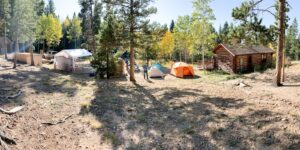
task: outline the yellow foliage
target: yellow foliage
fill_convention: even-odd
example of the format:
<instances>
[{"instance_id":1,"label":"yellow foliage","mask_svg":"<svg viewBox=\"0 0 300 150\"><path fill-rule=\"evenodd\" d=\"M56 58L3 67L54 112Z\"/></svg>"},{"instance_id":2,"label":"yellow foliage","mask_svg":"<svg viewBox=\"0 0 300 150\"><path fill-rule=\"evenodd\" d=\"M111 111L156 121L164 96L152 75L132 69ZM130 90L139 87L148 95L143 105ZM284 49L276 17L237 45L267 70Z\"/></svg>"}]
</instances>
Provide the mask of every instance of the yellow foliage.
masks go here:
<instances>
[{"instance_id":1,"label":"yellow foliage","mask_svg":"<svg viewBox=\"0 0 300 150\"><path fill-rule=\"evenodd\" d=\"M160 44L160 53L159 51L160 56L164 57L167 56L171 55L174 49L175 43L174 39L171 32L169 31L167 31L165 35L161 41Z\"/></svg>"},{"instance_id":2,"label":"yellow foliage","mask_svg":"<svg viewBox=\"0 0 300 150\"><path fill-rule=\"evenodd\" d=\"M271 42L270 44L269 42L268 47L272 49L272 50L276 50L276 49Z\"/></svg>"}]
</instances>

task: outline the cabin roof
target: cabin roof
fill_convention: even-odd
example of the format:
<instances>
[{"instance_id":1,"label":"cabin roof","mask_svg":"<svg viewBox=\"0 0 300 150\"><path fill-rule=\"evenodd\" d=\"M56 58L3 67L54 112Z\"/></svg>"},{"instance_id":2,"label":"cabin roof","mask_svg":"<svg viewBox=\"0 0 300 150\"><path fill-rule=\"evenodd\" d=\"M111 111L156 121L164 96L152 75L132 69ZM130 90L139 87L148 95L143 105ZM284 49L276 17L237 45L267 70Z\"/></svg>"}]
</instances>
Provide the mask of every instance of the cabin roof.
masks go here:
<instances>
[{"instance_id":1,"label":"cabin roof","mask_svg":"<svg viewBox=\"0 0 300 150\"><path fill-rule=\"evenodd\" d=\"M248 46L240 44L235 45L221 44L217 46L213 51L214 52L222 47L226 50L231 54L234 56L240 55L244 55L259 54L273 53L275 52L271 49L260 45L256 45Z\"/></svg>"},{"instance_id":2,"label":"cabin roof","mask_svg":"<svg viewBox=\"0 0 300 150\"><path fill-rule=\"evenodd\" d=\"M0 44L3 44L6 38L6 43L8 44L12 42L9 38L5 37L0 37Z\"/></svg>"}]
</instances>

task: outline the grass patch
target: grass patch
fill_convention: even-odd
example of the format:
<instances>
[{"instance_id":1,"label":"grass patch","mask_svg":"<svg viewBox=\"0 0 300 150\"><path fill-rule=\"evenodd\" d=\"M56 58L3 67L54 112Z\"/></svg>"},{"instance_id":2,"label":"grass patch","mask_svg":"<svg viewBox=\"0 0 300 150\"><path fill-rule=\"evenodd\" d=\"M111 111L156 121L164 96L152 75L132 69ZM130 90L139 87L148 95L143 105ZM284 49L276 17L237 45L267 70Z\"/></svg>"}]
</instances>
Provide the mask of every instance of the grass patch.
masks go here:
<instances>
[{"instance_id":1,"label":"grass patch","mask_svg":"<svg viewBox=\"0 0 300 150\"><path fill-rule=\"evenodd\" d=\"M233 74L233 75L228 76L227 75L226 80L233 80L239 78L243 77L242 76L237 74Z\"/></svg>"},{"instance_id":2,"label":"grass patch","mask_svg":"<svg viewBox=\"0 0 300 150\"><path fill-rule=\"evenodd\" d=\"M231 137L228 138L226 142L230 147L237 147L241 142L239 138L231 136Z\"/></svg>"},{"instance_id":3,"label":"grass patch","mask_svg":"<svg viewBox=\"0 0 300 150\"><path fill-rule=\"evenodd\" d=\"M119 141L117 137L114 133L109 132L105 132L103 135L104 140L109 141L111 141L113 145L118 145Z\"/></svg>"},{"instance_id":4,"label":"grass patch","mask_svg":"<svg viewBox=\"0 0 300 150\"><path fill-rule=\"evenodd\" d=\"M195 132L192 127L188 127L190 128L185 128L183 131L183 133L191 135L195 134Z\"/></svg>"},{"instance_id":5,"label":"grass patch","mask_svg":"<svg viewBox=\"0 0 300 150\"><path fill-rule=\"evenodd\" d=\"M134 118L136 118L138 122L142 123L146 123L147 121L147 120L146 116L142 115L138 115Z\"/></svg>"},{"instance_id":6,"label":"grass patch","mask_svg":"<svg viewBox=\"0 0 300 150\"><path fill-rule=\"evenodd\" d=\"M80 102L80 107L83 108L87 109L91 106L91 102L89 101L82 101L84 102Z\"/></svg>"},{"instance_id":7,"label":"grass patch","mask_svg":"<svg viewBox=\"0 0 300 150\"><path fill-rule=\"evenodd\" d=\"M212 127L213 128L209 128L209 133L210 131L211 135L215 136L219 133L223 132L226 130L224 128L220 128Z\"/></svg>"},{"instance_id":8,"label":"grass patch","mask_svg":"<svg viewBox=\"0 0 300 150\"><path fill-rule=\"evenodd\" d=\"M234 74L230 74L226 72L219 70L215 70L211 71L200 71L196 74L200 74L201 78L200 77L201 81L207 82L214 83L222 81L231 80L236 79L242 77L241 75Z\"/></svg>"},{"instance_id":9,"label":"grass patch","mask_svg":"<svg viewBox=\"0 0 300 150\"><path fill-rule=\"evenodd\" d=\"M103 127L102 123L98 122L100 121L93 120L91 122L90 120L90 125L92 129L99 129Z\"/></svg>"}]
</instances>

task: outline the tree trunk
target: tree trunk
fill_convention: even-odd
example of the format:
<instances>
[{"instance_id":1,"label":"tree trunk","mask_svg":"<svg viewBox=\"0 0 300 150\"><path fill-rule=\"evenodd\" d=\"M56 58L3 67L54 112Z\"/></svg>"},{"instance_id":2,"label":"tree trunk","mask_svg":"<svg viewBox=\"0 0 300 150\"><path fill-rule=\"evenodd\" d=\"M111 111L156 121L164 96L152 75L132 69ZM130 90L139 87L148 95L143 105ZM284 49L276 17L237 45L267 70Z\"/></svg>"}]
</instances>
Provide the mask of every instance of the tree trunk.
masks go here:
<instances>
[{"instance_id":1,"label":"tree trunk","mask_svg":"<svg viewBox=\"0 0 300 150\"><path fill-rule=\"evenodd\" d=\"M17 56L19 49L19 42L17 37L16 41L15 45L16 44L14 58L14 62L13 69L16 69L17 67Z\"/></svg>"},{"instance_id":2,"label":"tree trunk","mask_svg":"<svg viewBox=\"0 0 300 150\"><path fill-rule=\"evenodd\" d=\"M204 71L205 69L205 63L204 50L202 50L202 65Z\"/></svg>"},{"instance_id":3,"label":"tree trunk","mask_svg":"<svg viewBox=\"0 0 300 150\"><path fill-rule=\"evenodd\" d=\"M135 67L134 69L135 64L134 57L134 36L133 38L134 30L134 21L135 21L133 17L134 11L133 9L134 5L133 0L130 0L130 22L131 20L130 25L130 81L134 82L136 81L135 78L134 74L135 70L134 71Z\"/></svg>"},{"instance_id":4,"label":"tree trunk","mask_svg":"<svg viewBox=\"0 0 300 150\"><path fill-rule=\"evenodd\" d=\"M179 53L180 57L179 55L180 59L180 62L182 62L182 52L180 51Z\"/></svg>"},{"instance_id":5,"label":"tree trunk","mask_svg":"<svg viewBox=\"0 0 300 150\"><path fill-rule=\"evenodd\" d=\"M34 63L34 59L32 45L32 40L30 39L29 49L31 58L31 66L32 66L36 65Z\"/></svg>"},{"instance_id":6,"label":"tree trunk","mask_svg":"<svg viewBox=\"0 0 300 150\"><path fill-rule=\"evenodd\" d=\"M108 48L106 48L106 53L107 61L106 66L107 64L106 69L107 79L111 78L110 77L109 72L109 55Z\"/></svg>"},{"instance_id":7,"label":"tree trunk","mask_svg":"<svg viewBox=\"0 0 300 150\"><path fill-rule=\"evenodd\" d=\"M187 50L185 50L185 57L184 55L185 59L186 64L187 62Z\"/></svg>"},{"instance_id":8,"label":"tree trunk","mask_svg":"<svg viewBox=\"0 0 300 150\"><path fill-rule=\"evenodd\" d=\"M278 27L279 31L278 40L277 54L276 67L276 72L275 85L278 86L282 86L281 79L282 75L283 59L283 48L284 44L285 30L285 0L279 0L279 18L278 23L279 21Z\"/></svg>"},{"instance_id":9,"label":"tree trunk","mask_svg":"<svg viewBox=\"0 0 300 150\"><path fill-rule=\"evenodd\" d=\"M7 60L8 59L7 54L7 47L6 34L6 21L5 19L4 26L4 36L5 34L4 41L4 47L5 59Z\"/></svg>"},{"instance_id":10,"label":"tree trunk","mask_svg":"<svg viewBox=\"0 0 300 150\"><path fill-rule=\"evenodd\" d=\"M135 67L134 56L134 50L132 42L129 43L131 43L130 46L130 81L131 81L135 82L135 78L134 74L135 70L134 65Z\"/></svg>"},{"instance_id":11,"label":"tree trunk","mask_svg":"<svg viewBox=\"0 0 300 150\"><path fill-rule=\"evenodd\" d=\"M43 48L40 52L40 53L43 57L44 54L46 43L45 39L43 43Z\"/></svg>"},{"instance_id":12,"label":"tree trunk","mask_svg":"<svg viewBox=\"0 0 300 150\"><path fill-rule=\"evenodd\" d=\"M148 67L150 64L150 60L147 56L146 61Z\"/></svg>"}]
</instances>

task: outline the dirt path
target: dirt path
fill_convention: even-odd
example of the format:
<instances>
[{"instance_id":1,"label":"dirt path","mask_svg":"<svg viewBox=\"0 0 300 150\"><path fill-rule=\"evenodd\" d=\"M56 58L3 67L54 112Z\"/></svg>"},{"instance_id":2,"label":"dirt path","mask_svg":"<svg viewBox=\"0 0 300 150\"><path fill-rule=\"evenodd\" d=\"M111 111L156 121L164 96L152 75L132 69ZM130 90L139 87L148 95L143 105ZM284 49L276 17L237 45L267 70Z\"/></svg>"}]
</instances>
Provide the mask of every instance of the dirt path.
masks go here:
<instances>
[{"instance_id":1,"label":"dirt path","mask_svg":"<svg viewBox=\"0 0 300 150\"><path fill-rule=\"evenodd\" d=\"M17 145L10 148L15 149L42 149L89 149L93 150L104 149L241 149L296 149L300 148L299 111L300 104L297 98L300 94L299 88L300 82L299 76L300 64L296 64L287 70L288 76L288 86L281 88L271 87L272 70L262 74L251 74L235 80L209 82L207 78L189 79L178 79L168 75L164 80L156 79L145 81L140 74L137 74L137 82L133 84L124 79L119 79L95 82L91 77L54 72L45 68L40 69L35 67L21 66L16 70L4 68L0 71L0 94L5 96L14 94L18 89L24 93L16 99L0 99L0 107L9 108L20 105L24 105L25 109L14 115L8 115L0 114L0 126L17 141ZM51 126L43 125L43 122L55 122L71 114L75 114L63 123ZM241 80L252 86L242 88L234 85ZM4 62L0 62L5 66Z\"/></svg>"}]
</instances>

